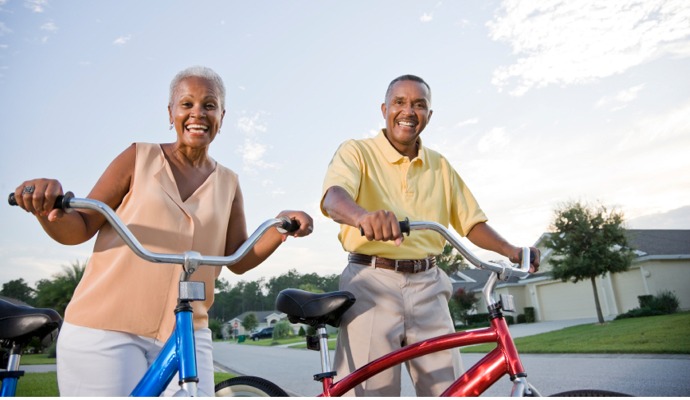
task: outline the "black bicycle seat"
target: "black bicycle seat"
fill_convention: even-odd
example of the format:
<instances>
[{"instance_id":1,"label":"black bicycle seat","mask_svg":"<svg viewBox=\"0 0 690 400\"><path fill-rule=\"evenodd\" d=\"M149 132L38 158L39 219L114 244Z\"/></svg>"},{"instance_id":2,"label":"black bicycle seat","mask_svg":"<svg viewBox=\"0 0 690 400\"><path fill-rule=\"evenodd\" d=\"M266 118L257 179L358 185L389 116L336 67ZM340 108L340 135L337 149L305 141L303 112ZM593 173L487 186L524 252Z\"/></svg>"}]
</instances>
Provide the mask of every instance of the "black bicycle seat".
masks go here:
<instances>
[{"instance_id":1,"label":"black bicycle seat","mask_svg":"<svg viewBox=\"0 0 690 400\"><path fill-rule=\"evenodd\" d=\"M7 301L0 299L0 340L12 341L21 345L27 345L35 336L42 340L60 328L62 322L62 318L55 310L15 305Z\"/></svg>"},{"instance_id":2,"label":"black bicycle seat","mask_svg":"<svg viewBox=\"0 0 690 400\"><path fill-rule=\"evenodd\" d=\"M276 299L276 309L288 315L288 319L293 323L304 323L314 327L323 324L328 324L335 327L339 327L341 318L345 311L353 305L356 299L352 293L345 291L339 291L324 293L314 293L297 289L285 289L280 292Z\"/></svg>"}]
</instances>

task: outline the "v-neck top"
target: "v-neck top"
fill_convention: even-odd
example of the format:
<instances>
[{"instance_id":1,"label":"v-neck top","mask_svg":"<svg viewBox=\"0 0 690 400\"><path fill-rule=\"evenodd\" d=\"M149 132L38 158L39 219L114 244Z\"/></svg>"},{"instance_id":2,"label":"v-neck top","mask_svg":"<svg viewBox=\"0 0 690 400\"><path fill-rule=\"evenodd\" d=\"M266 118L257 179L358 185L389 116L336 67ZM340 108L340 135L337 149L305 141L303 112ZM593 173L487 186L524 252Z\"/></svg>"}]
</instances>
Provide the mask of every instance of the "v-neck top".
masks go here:
<instances>
[{"instance_id":1,"label":"v-neck top","mask_svg":"<svg viewBox=\"0 0 690 400\"><path fill-rule=\"evenodd\" d=\"M137 143L135 169L131 188L115 212L144 247L153 252L166 253L182 253L189 250L212 256L224 256L228 224L233 200L238 187L237 174L218 163L215 169L190 197L182 201L170 166L159 144ZM165 341L172 332L175 323L174 310L177 301L179 280L182 269L179 265L150 263L139 258L122 240L107 221L99 232L84 274L65 313L65 322L90 328L120 331ZM201 266L192 276L192 280L205 282L206 300L193 302L195 330L208 326L208 311L214 300L214 284L222 267Z\"/></svg>"}]
</instances>

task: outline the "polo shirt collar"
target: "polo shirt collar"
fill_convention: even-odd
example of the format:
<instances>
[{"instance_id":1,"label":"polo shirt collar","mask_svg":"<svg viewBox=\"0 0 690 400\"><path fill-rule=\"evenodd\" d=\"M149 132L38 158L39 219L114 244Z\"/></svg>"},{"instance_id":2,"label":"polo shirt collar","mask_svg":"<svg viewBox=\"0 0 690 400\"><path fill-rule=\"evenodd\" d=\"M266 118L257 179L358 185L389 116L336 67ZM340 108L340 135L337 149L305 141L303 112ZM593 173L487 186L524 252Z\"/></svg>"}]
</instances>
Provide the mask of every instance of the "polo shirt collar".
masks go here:
<instances>
[{"instance_id":1,"label":"polo shirt collar","mask_svg":"<svg viewBox=\"0 0 690 400\"><path fill-rule=\"evenodd\" d=\"M401 155L389 142L385 135L385 129L381 129L378 135L373 140L382 152L387 161L393 164L400 162L405 156ZM419 145L418 154L415 160L419 159L423 164L425 160L425 152L423 146L421 137L417 138Z\"/></svg>"}]
</instances>

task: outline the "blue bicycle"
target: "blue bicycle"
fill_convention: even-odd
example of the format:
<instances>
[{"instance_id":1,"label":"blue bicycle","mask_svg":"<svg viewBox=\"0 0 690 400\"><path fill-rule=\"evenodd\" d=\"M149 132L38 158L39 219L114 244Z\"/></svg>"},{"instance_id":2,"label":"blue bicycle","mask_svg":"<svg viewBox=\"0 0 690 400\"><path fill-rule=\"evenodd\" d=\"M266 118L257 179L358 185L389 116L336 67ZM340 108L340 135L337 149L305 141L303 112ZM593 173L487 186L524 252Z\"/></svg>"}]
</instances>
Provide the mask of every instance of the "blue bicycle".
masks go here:
<instances>
[{"instance_id":1,"label":"blue bicycle","mask_svg":"<svg viewBox=\"0 0 690 400\"><path fill-rule=\"evenodd\" d=\"M225 257L215 256L204 256L194 251L187 251L181 254L168 254L151 252L144 248L112 209L102 202L92 199L76 198L70 191L57 199L55 207L66 210L73 209L88 209L96 211L103 215L126 244L142 259L156 263L182 265L183 271L180 277L178 303L175 309L176 323L173 333L130 396L145 397L158 396L165 390L176 374L178 374L180 388L175 396L197 396L197 387L198 381L193 324L192 301L205 301L205 283L190 280L193 273L202 265L215 266L232 265L244 257L263 235L271 228L275 227L283 233L297 230L296 222L286 218L277 218L268 220L261 224L237 250L234 254ZM1 396L15 396L18 378L24 374L19 369L22 348L35 336L45 337L56 331L62 320L54 310L31 309L40 311L34 315L29 308L10 307L0 308L0 340L10 342L16 347L8 365L8 370L2 376ZM9 205L16 205L13 192L9 197Z\"/></svg>"}]
</instances>

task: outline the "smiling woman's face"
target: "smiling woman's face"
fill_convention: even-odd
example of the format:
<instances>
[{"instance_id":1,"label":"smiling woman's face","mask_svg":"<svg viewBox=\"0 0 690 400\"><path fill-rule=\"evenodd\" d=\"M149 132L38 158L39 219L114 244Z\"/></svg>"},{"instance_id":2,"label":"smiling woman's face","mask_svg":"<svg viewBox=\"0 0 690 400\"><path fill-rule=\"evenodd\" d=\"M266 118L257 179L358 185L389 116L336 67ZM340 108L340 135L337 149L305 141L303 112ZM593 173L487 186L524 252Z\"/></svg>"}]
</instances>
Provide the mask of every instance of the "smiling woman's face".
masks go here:
<instances>
[{"instance_id":1,"label":"smiling woman's face","mask_svg":"<svg viewBox=\"0 0 690 400\"><path fill-rule=\"evenodd\" d=\"M189 77L180 81L173 94L173 100L169 108L170 121L174 124L179 143L194 147L208 146L213 140L221 127L225 111L221 105L220 93L210 80L198 77Z\"/></svg>"}]
</instances>

